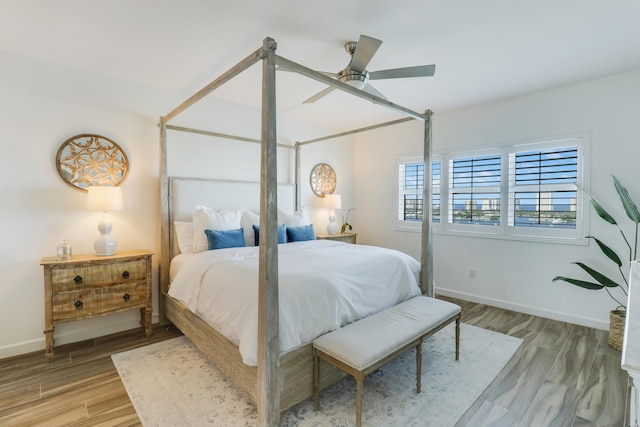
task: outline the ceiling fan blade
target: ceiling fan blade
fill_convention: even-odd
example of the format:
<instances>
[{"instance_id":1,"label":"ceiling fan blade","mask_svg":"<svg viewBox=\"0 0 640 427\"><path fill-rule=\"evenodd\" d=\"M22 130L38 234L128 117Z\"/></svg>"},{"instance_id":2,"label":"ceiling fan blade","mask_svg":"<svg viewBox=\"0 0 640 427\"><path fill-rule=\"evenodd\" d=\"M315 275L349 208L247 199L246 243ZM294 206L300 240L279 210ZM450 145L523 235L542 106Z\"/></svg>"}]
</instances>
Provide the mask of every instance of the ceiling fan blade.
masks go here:
<instances>
[{"instance_id":1,"label":"ceiling fan blade","mask_svg":"<svg viewBox=\"0 0 640 427\"><path fill-rule=\"evenodd\" d=\"M329 77L336 78L338 77L338 73L332 72L316 71L318 72ZM276 71L292 72L294 73L296 72L283 67L277 66L276 69Z\"/></svg>"},{"instance_id":2,"label":"ceiling fan blade","mask_svg":"<svg viewBox=\"0 0 640 427\"><path fill-rule=\"evenodd\" d=\"M325 96L334 90L334 87L327 87L327 88L314 95L303 102L304 104L316 102L316 101Z\"/></svg>"},{"instance_id":3,"label":"ceiling fan blade","mask_svg":"<svg viewBox=\"0 0 640 427\"><path fill-rule=\"evenodd\" d=\"M395 78L426 77L435 75L435 64L430 65L409 67L408 67L375 71L370 73L370 80L377 80Z\"/></svg>"},{"instance_id":4,"label":"ceiling fan blade","mask_svg":"<svg viewBox=\"0 0 640 427\"><path fill-rule=\"evenodd\" d=\"M365 70L370 61L382 43L382 41L365 35L361 35L358 42L349 67L353 70L361 72Z\"/></svg>"},{"instance_id":5,"label":"ceiling fan blade","mask_svg":"<svg viewBox=\"0 0 640 427\"><path fill-rule=\"evenodd\" d=\"M387 98L372 86L369 84L367 84L362 90L369 93L370 94L375 96L386 100Z\"/></svg>"}]
</instances>

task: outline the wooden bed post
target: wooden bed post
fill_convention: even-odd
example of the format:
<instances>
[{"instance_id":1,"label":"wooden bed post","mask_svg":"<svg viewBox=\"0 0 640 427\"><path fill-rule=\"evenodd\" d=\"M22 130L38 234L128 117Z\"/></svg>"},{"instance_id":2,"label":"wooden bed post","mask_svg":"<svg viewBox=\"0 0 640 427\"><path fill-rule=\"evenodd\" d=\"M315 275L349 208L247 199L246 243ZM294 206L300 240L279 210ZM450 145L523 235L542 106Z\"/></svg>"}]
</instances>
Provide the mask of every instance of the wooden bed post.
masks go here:
<instances>
[{"instance_id":1,"label":"wooden bed post","mask_svg":"<svg viewBox=\"0 0 640 427\"><path fill-rule=\"evenodd\" d=\"M300 209L301 199L301 181L300 166L301 168L300 161L300 143L298 140L295 144L295 178L294 176L295 182L295 208L296 210Z\"/></svg>"},{"instance_id":2,"label":"wooden bed post","mask_svg":"<svg viewBox=\"0 0 640 427\"><path fill-rule=\"evenodd\" d=\"M260 225L261 233L259 252L258 353L257 392L258 422L260 426L279 426L280 414L279 365L280 352L279 331L277 222L277 154L276 131L275 53L276 43L273 39L265 38L263 42L262 124L261 139Z\"/></svg>"},{"instance_id":3,"label":"wooden bed post","mask_svg":"<svg viewBox=\"0 0 640 427\"><path fill-rule=\"evenodd\" d=\"M422 229L421 252L421 273L420 282L422 293L430 297L434 297L435 293L433 277L432 229L432 129L432 121L433 113L430 109L425 112L426 119L424 122L424 174L423 197L423 214Z\"/></svg>"},{"instance_id":4,"label":"wooden bed post","mask_svg":"<svg viewBox=\"0 0 640 427\"><path fill-rule=\"evenodd\" d=\"M171 258L170 245L169 200L167 161L167 132L166 125L161 117L160 132L160 202L161 206L160 231L161 246L160 244L159 277L159 295L168 291L169 275L169 266ZM160 301L159 308L159 322L162 324L166 323L162 301Z\"/></svg>"}]
</instances>

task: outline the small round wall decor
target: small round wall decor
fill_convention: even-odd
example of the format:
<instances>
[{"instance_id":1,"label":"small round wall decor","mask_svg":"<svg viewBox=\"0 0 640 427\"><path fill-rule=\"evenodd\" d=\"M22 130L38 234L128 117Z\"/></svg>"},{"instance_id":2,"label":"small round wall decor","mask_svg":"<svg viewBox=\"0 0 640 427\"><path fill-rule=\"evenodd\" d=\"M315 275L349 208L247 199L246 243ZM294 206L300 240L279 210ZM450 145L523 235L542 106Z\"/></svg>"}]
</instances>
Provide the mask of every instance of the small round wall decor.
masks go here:
<instances>
[{"instance_id":1,"label":"small round wall decor","mask_svg":"<svg viewBox=\"0 0 640 427\"><path fill-rule=\"evenodd\" d=\"M335 172L331 166L325 163L319 163L312 168L310 176L310 183L312 190L316 196L323 197L327 194L331 194L335 191L336 185L336 176Z\"/></svg>"},{"instance_id":2,"label":"small round wall decor","mask_svg":"<svg viewBox=\"0 0 640 427\"><path fill-rule=\"evenodd\" d=\"M97 185L118 186L127 176L129 166L127 156L118 144L106 137L94 134L80 134L66 140L59 148L56 157L56 166L59 174L66 184L80 191L87 191L88 186Z\"/></svg>"}]
</instances>

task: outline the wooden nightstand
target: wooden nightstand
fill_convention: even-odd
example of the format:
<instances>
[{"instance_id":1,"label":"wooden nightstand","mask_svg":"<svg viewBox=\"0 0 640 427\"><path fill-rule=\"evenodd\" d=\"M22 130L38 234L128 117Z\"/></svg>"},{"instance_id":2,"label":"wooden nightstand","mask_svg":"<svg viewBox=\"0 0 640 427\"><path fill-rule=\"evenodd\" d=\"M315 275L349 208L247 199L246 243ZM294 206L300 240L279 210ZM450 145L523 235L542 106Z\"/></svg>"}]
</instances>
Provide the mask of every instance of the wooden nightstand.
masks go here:
<instances>
[{"instance_id":1,"label":"wooden nightstand","mask_svg":"<svg viewBox=\"0 0 640 427\"><path fill-rule=\"evenodd\" d=\"M151 335L152 293L151 252L147 250L118 251L112 256L76 255L70 260L58 260L54 257L43 258L40 263L44 268L45 319L46 357L50 363L53 357L54 335L54 324L107 315L138 308L140 312L140 322L144 329L147 337Z\"/></svg>"},{"instance_id":2,"label":"wooden nightstand","mask_svg":"<svg viewBox=\"0 0 640 427\"><path fill-rule=\"evenodd\" d=\"M328 234L317 234L316 237L319 240L329 240L340 241L348 243L356 244L357 233L340 233L332 235Z\"/></svg>"}]
</instances>

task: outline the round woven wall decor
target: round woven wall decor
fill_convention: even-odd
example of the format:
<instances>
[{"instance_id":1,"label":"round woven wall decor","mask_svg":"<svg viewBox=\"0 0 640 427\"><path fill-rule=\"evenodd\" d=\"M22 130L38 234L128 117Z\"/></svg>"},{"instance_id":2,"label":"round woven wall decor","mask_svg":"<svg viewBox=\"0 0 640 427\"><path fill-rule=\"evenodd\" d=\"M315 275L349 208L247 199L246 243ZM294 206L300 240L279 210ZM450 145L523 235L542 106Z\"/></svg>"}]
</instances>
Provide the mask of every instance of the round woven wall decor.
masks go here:
<instances>
[{"instance_id":1,"label":"round woven wall decor","mask_svg":"<svg viewBox=\"0 0 640 427\"><path fill-rule=\"evenodd\" d=\"M59 148L56 157L56 166L59 174L65 183L79 191L87 191L88 186L97 185L118 186L127 177L129 166L127 156L118 144L106 137L94 134L80 134L66 140Z\"/></svg>"},{"instance_id":2,"label":"round woven wall decor","mask_svg":"<svg viewBox=\"0 0 640 427\"><path fill-rule=\"evenodd\" d=\"M319 163L313 167L310 176L310 185L313 191L316 196L323 197L327 194L332 194L335 190L337 181L335 172L331 166L325 163Z\"/></svg>"}]
</instances>

